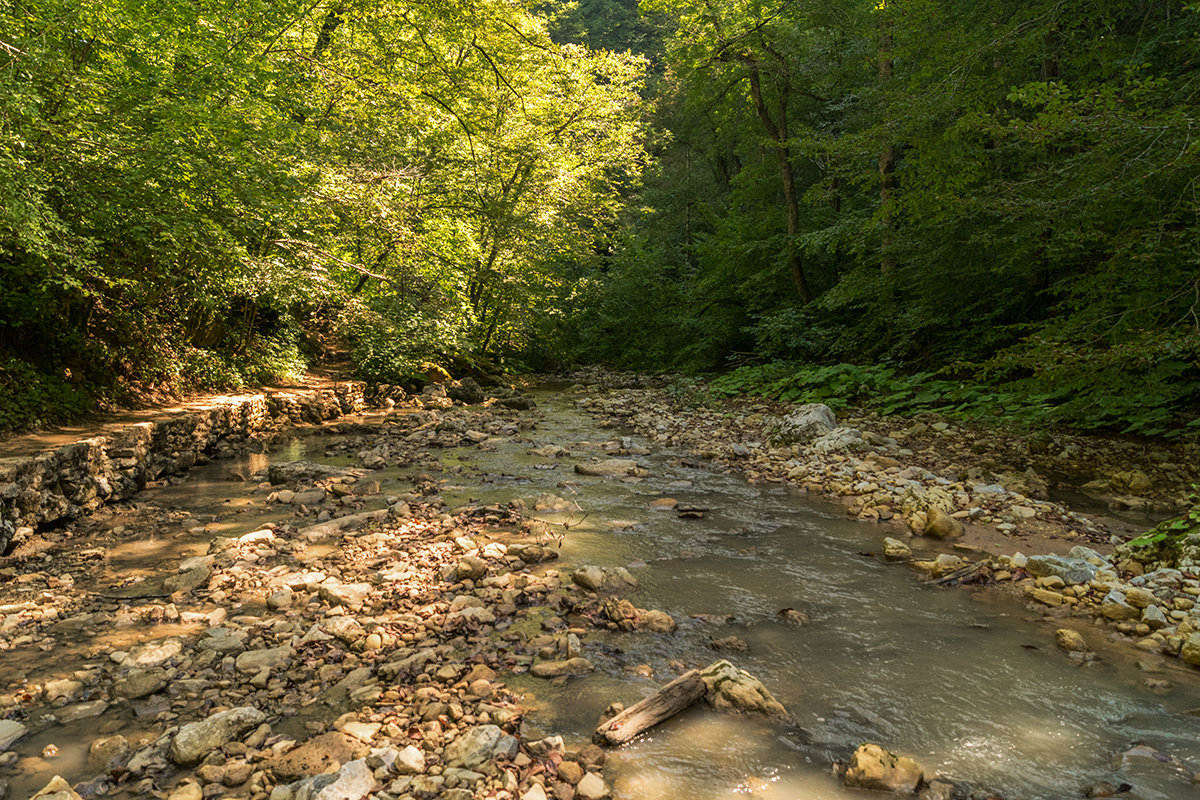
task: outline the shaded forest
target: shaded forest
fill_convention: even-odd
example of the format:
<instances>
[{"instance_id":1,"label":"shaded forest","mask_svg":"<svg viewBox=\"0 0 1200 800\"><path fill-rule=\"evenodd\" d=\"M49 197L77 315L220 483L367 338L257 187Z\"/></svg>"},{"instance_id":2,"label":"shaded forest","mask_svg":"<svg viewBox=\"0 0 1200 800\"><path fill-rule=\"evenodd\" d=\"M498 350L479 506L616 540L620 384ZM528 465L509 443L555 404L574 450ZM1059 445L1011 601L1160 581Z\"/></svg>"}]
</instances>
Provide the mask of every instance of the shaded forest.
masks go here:
<instances>
[{"instance_id":1,"label":"shaded forest","mask_svg":"<svg viewBox=\"0 0 1200 800\"><path fill-rule=\"evenodd\" d=\"M582 361L659 371L721 372L717 390L876 405L887 412L925 410L1163 436L1196 435L1200 397L1199 4L1184 2L957 2L953 0L706 0L600 0L534 5L498 0L404 3L6 2L0 45L0 381L10 399L0 410L0 428L21 428L134 396L246 384L301 372L337 341L368 380L413 380L427 360L456 369L544 370Z\"/></svg>"}]
</instances>

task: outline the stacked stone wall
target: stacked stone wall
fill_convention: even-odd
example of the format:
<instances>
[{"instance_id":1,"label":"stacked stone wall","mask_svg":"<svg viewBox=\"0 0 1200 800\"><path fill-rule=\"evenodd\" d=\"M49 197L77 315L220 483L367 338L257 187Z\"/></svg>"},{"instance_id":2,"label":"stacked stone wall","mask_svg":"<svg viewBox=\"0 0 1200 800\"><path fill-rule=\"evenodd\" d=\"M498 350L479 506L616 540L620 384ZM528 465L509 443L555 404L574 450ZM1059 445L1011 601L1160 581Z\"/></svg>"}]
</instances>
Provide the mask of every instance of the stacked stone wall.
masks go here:
<instances>
[{"instance_id":1,"label":"stacked stone wall","mask_svg":"<svg viewBox=\"0 0 1200 800\"><path fill-rule=\"evenodd\" d=\"M208 405L147 422L135 423L109 430L99 435L27 456L0 457L0 552L42 525L87 514L108 502L127 499L151 481L166 475L181 473L213 456L236 450L249 439L289 425L318 423L365 409L365 383L346 382L322 389L221 398Z\"/></svg>"}]
</instances>

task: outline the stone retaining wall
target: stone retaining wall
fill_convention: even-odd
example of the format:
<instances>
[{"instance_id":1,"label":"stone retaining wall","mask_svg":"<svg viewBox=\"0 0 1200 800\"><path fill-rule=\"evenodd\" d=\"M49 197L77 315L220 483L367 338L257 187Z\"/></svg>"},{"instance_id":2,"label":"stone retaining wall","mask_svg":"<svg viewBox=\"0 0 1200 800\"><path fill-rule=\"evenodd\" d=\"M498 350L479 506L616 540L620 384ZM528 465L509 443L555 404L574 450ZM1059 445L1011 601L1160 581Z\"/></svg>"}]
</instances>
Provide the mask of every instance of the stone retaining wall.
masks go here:
<instances>
[{"instance_id":1,"label":"stone retaining wall","mask_svg":"<svg viewBox=\"0 0 1200 800\"><path fill-rule=\"evenodd\" d=\"M221 398L213 403L156 420L118 427L100 435L28 456L0 458L0 554L4 553L15 537L18 541L41 525L86 514L111 501L129 498L149 481L168 474L180 473L222 451L231 451L255 433L273 431L286 424L316 423L359 411L365 407L363 382L344 382L325 389Z\"/></svg>"}]
</instances>

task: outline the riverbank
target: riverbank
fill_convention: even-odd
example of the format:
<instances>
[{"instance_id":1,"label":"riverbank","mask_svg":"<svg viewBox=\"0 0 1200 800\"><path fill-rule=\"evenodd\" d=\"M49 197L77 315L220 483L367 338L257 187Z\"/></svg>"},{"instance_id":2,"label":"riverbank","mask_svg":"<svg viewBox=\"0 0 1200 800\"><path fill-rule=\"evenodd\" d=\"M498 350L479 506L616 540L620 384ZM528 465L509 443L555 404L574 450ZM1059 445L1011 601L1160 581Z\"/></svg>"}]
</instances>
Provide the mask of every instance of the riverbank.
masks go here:
<instances>
[{"instance_id":1,"label":"riverbank","mask_svg":"<svg viewBox=\"0 0 1200 800\"><path fill-rule=\"evenodd\" d=\"M907 563L930 578L949 584L992 585L1028 599L1032 613L1073 626L1076 636L1056 635L1057 645L1081 662L1094 658L1093 645L1077 632L1094 625L1101 636L1151 655L1175 658L1200 667L1200 563L1147 564L1116 546L1184 506L1185 466L1195 449L1193 444L1170 446L1036 434L1022 438L993 429L971 429L934 418L910 419L850 415L837 420L825 406L788 406L743 399L703 406L683 402L669 385L645 389L648 380L634 376L617 377L617 388L606 389L607 375L584 373L576 388L587 397L579 405L610 425L628 426L662 445L688 448L695 457L742 473L752 482L793 486L841 504L849 516L881 527L879 555ZM1099 500L1124 510L1156 511L1139 525L1107 513L1083 513L1053 499L1050 484L1029 462L1037 456L1071 464L1075 476L1108 475L1105 481L1090 476L1092 508ZM1170 682L1152 675L1145 682L1156 689L1169 690ZM1056 493L1070 495L1073 484L1061 478Z\"/></svg>"},{"instance_id":2,"label":"riverbank","mask_svg":"<svg viewBox=\"0 0 1200 800\"><path fill-rule=\"evenodd\" d=\"M855 590L835 615L812 578L815 595L803 598L787 574L771 583L788 604L741 610L703 586L717 573L693 573L716 536L726 535L731 549L713 563L749 572L729 585L763 584L761 559L780 559L787 537L763 539L733 517L706 534L696 529L724 512L703 505L719 475L703 466L743 467L759 485L795 485L812 493L849 479L859 456L829 453L830 476L816 462L788 465L778 481L770 450L731 434L724 417L700 420L669 409L657 391L634 393L595 383L554 403L593 410L605 426L625 425L631 408L655 421L646 438L699 434L695 456L657 454L662 438L597 439L574 423L538 434L546 419L528 398L507 396L464 407L437 388L418 398L391 398L394 409L314 428L310 435L260 451L247 440L184 475L166 475L147 490L37 535L43 545L0 565L0 665L10 680L0 688L0 717L7 722L0 777L11 782L10 797L24 797L63 774L81 796L307 798L328 779L352 797L553 798L633 797L660 781L630 772L639 755L609 759L577 733L561 742L540 724L529 725L530 705L581 706L589 729L606 703L633 693L610 676L626 673L643 694L669 676L712 661L714 647L764 669L782 642L812 639L822 669L849 635L826 630L833 619L863 606L859 628L888 616ZM677 573L697 596L667 613L622 599L646 569L657 587ZM873 682L879 667L861 649L893 634L871 628L844 655ZM903 529L920 509L901 509L878 532L923 550ZM656 543L633 533L655 520L679 538ZM929 543L957 558L984 559L960 540ZM803 727L824 736L827 712L819 705L804 712ZM867 468L895 477L910 467L875 458ZM557 556L563 552L604 557L599 568L573 557L561 568ZM854 517L883 508L883 483ZM838 691L864 692L841 666ZM1093 535L1082 517L1064 545ZM874 726L859 719L847 734L858 739ZM852 751L836 733L835 760ZM551 491L524 488L543 475ZM712 728L723 743L737 727ZM828 564L844 562L847 554L833 551ZM892 571L897 586L915 583ZM998 503L988 515L1009 513Z\"/></svg>"}]
</instances>

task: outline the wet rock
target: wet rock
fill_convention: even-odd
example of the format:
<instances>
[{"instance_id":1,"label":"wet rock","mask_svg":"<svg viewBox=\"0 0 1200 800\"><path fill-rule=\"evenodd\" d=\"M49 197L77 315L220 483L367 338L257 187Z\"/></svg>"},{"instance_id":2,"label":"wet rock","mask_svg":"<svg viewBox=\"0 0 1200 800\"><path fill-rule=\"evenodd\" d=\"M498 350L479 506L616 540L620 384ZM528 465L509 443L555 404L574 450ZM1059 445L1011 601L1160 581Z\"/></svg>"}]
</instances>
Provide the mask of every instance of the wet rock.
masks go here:
<instances>
[{"instance_id":1,"label":"wet rock","mask_svg":"<svg viewBox=\"0 0 1200 800\"><path fill-rule=\"evenodd\" d=\"M1057 646L1062 650L1068 652L1084 653L1092 651L1081 635L1072 629L1062 628L1055 631L1055 641Z\"/></svg>"},{"instance_id":2,"label":"wet rock","mask_svg":"<svg viewBox=\"0 0 1200 800\"><path fill-rule=\"evenodd\" d=\"M82 800L79 794L75 792L69 783L59 776L54 776L46 786L34 795L30 800Z\"/></svg>"},{"instance_id":3,"label":"wet rock","mask_svg":"<svg viewBox=\"0 0 1200 800\"><path fill-rule=\"evenodd\" d=\"M584 589L599 593L617 593L624 592L637 587L638 583L636 578L624 567L610 568L602 568L595 566L585 566L574 571L571 575L572 582Z\"/></svg>"},{"instance_id":4,"label":"wet rock","mask_svg":"<svg viewBox=\"0 0 1200 800\"><path fill-rule=\"evenodd\" d=\"M20 739L27 733L27 729L25 725L14 720L6 720L0 719L0 752L4 752L10 749L13 744Z\"/></svg>"},{"instance_id":5,"label":"wet rock","mask_svg":"<svg viewBox=\"0 0 1200 800\"><path fill-rule=\"evenodd\" d=\"M669 615L659 610L640 610L637 619L637 627L657 633L673 633L677 627L675 620Z\"/></svg>"},{"instance_id":6,"label":"wet rock","mask_svg":"<svg viewBox=\"0 0 1200 800\"><path fill-rule=\"evenodd\" d=\"M285 782L295 781L306 776L328 772L332 768L338 768L352 760L354 745L352 738L340 732L330 732L316 736L297 747L271 760L270 766L277 778Z\"/></svg>"},{"instance_id":7,"label":"wet rock","mask_svg":"<svg viewBox=\"0 0 1200 800\"><path fill-rule=\"evenodd\" d=\"M786 623L797 626L807 625L811 620L808 614L793 608L784 608L777 612L777 618Z\"/></svg>"},{"instance_id":8,"label":"wet rock","mask_svg":"<svg viewBox=\"0 0 1200 800\"><path fill-rule=\"evenodd\" d=\"M87 763L88 770L94 773L107 772L122 765L127 761L130 754L130 748L128 742L124 736L117 735L112 737L102 738L94 740L89 748Z\"/></svg>"},{"instance_id":9,"label":"wet rock","mask_svg":"<svg viewBox=\"0 0 1200 800\"><path fill-rule=\"evenodd\" d=\"M783 720L788 718L786 710L772 695L759 680L725 660L721 660L710 665L700 672L700 677L705 683L708 702L719 710L743 713L757 713Z\"/></svg>"},{"instance_id":10,"label":"wet rock","mask_svg":"<svg viewBox=\"0 0 1200 800\"><path fill-rule=\"evenodd\" d=\"M913 794L924 776L923 769L913 759L892 753L875 744L867 743L860 746L854 753L845 767L842 777L845 786L906 794Z\"/></svg>"},{"instance_id":11,"label":"wet rock","mask_svg":"<svg viewBox=\"0 0 1200 800\"><path fill-rule=\"evenodd\" d=\"M183 725L170 743L169 756L172 761L183 766L190 766L198 762L210 752L236 739L265 720L265 714L254 707L242 706L214 714L203 720Z\"/></svg>"},{"instance_id":12,"label":"wet rock","mask_svg":"<svg viewBox=\"0 0 1200 800\"><path fill-rule=\"evenodd\" d=\"M173 790L167 800L202 800L203 796L203 790L201 785L196 782L188 782L180 785Z\"/></svg>"},{"instance_id":13,"label":"wet rock","mask_svg":"<svg viewBox=\"0 0 1200 800\"><path fill-rule=\"evenodd\" d=\"M1194 666L1200 667L1200 633L1192 633L1183 640L1180 651L1180 658L1185 662Z\"/></svg>"},{"instance_id":14,"label":"wet rock","mask_svg":"<svg viewBox=\"0 0 1200 800\"><path fill-rule=\"evenodd\" d=\"M366 474L362 470L351 468L320 464L307 460L299 460L294 462L274 463L268 469L268 480L273 484L308 482L336 477L345 477L349 476L360 477Z\"/></svg>"},{"instance_id":15,"label":"wet rock","mask_svg":"<svg viewBox=\"0 0 1200 800\"><path fill-rule=\"evenodd\" d=\"M906 543L891 537L884 538L884 555L886 559L899 561L911 559L912 555L911 547Z\"/></svg>"},{"instance_id":16,"label":"wet rock","mask_svg":"<svg viewBox=\"0 0 1200 800\"><path fill-rule=\"evenodd\" d=\"M223 627L217 627L209 629L196 645L197 649L202 651L209 650L222 654L240 651L244 649L247 636L244 632L238 631Z\"/></svg>"},{"instance_id":17,"label":"wet rock","mask_svg":"<svg viewBox=\"0 0 1200 800\"><path fill-rule=\"evenodd\" d=\"M177 592L187 592L208 583L212 575L212 568L202 565L187 571L173 575L165 579L163 583L164 591L168 594L173 594Z\"/></svg>"},{"instance_id":18,"label":"wet rock","mask_svg":"<svg viewBox=\"0 0 1200 800\"><path fill-rule=\"evenodd\" d=\"M640 470L636 461L628 459L607 459L602 461L575 465L574 470L577 474L589 476L612 477L623 477L638 474Z\"/></svg>"},{"instance_id":19,"label":"wet rock","mask_svg":"<svg viewBox=\"0 0 1200 800\"><path fill-rule=\"evenodd\" d=\"M926 512L926 520L923 533L927 536L940 539L951 539L961 537L965 531L963 525L936 505L931 505Z\"/></svg>"},{"instance_id":20,"label":"wet rock","mask_svg":"<svg viewBox=\"0 0 1200 800\"><path fill-rule=\"evenodd\" d=\"M323 774L307 778L288 785L277 786L271 791L270 800L363 800L375 789L375 777L365 761L360 759L347 763L335 773Z\"/></svg>"},{"instance_id":21,"label":"wet rock","mask_svg":"<svg viewBox=\"0 0 1200 800\"><path fill-rule=\"evenodd\" d=\"M836 426L836 419L831 409L823 404L809 404L801 406L784 416L767 422L764 428L768 442L774 446L783 446L793 444L806 444L833 430Z\"/></svg>"},{"instance_id":22,"label":"wet rock","mask_svg":"<svg viewBox=\"0 0 1200 800\"><path fill-rule=\"evenodd\" d=\"M511 758L517 753L517 742L515 738L506 734L497 725L481 725L472 728L449 745L443 753L443 758L448 765L470 768L477 767L497 757Z\"/></svg>"},{"instance_id":23,"label":"wet rock","mask_svg":"<svg viewBox=\"0 0 1200 800\"><path fill-rule=\"evenodd\" d=\"M267 596L266 603L269 610L276 611L289 608L293 604L295 597L294 591L286 587Z\"/></svg>"},{"instance_id":24,"label":"wet rock","mask_svg":"<svg viewBox=\"0 0 1200 800\"><path fill-rule=\"evenodd\" d=\"M1028 558L1025 568L1032 576L1039 578L1054 576L1060 577L1068 585L1074 586L1086 583L1095 578L1097 567L1083 559L1052 555L1036 555Z\"/></svg>"},{"instance_id":25,"label":"wet rock","mask_svg":"<svg viewBox=\"0 0 1200 800\"><path fill-rule=\"evenodd\" d=\"M611 790L609 787L599 775L593 772L587 772L575 787L576 791L576 796L584 800L602 800L611 796Z\"/></svg>"},{"instance_id":26,"label":"wet rock","mask_svg":"<svg viewBox=\"0 0 1200 800\"><path fill-rule=\"evenodd\" d=\"M544 678L552 678L585 675L595 670L594 664L585 658L577 657L560 661L543 661L536 663L531 667L530 671L534 676Z\"/></svg>"}]
</instances>

